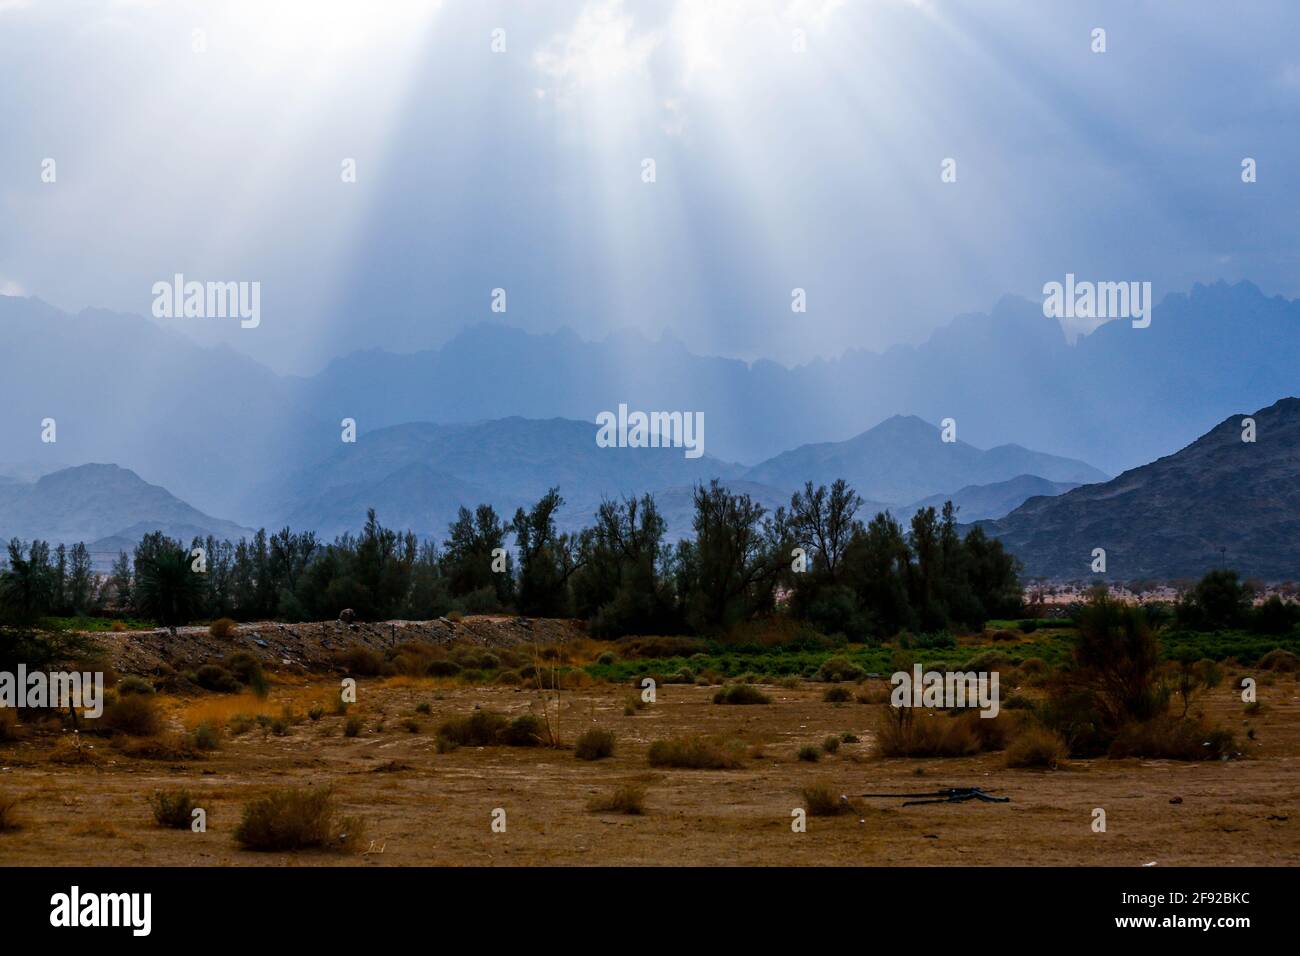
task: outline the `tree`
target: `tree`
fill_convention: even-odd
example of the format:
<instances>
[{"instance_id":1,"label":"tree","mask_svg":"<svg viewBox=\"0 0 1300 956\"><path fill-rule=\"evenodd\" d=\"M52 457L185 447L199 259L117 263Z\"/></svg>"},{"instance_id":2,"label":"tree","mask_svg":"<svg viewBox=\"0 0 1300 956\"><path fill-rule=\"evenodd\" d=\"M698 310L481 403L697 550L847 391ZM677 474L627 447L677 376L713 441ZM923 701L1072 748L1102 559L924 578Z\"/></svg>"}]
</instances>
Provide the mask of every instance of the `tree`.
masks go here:
<instances>
[{"instance_id":1,"label":"tree","mask_svg":"<svg viewBox=\"0 0 1300 956\"><path fill-rule=\"evenodd\" d=\"M19 539L15 538L8 543L8 567L0 576L0 605L7 620L16 623L29 623L50 612L54 601L54 572L49 563L49 547L44 541L33 541L27 550Z\"/></svg>"},{"instance_id":2,"label":"tree","mask_svg":"<svg viewBox=\"0 0 1300 956\"><path fill-rule=\"evenodd\" d=\"M487 591L498 606L508 606L513 596L513 559L507 554L504 558L504 571L493 571L496 549L504 550L509 526L501 522L493 508L485 503L472 513L462 505L457 518L449 527L449 536L444 543L442 561L452 597L462 597Z\"/></svg>"},{"instance_id":3,"label":"tree","mask_svg":"<svg viewBox=\"0 0 1300 956\"><path fill-rule=\"evenodd\" d=\"M577 563L568 559L575 542L566 536L562 542L557 536L554 515L564 502L556 487L551 487L530 511L518 508L511 526L516 536L516 546L519 557L519 572L517 602L520 613L532 616L558 616L568 612L567 580Z\"/></svg>"},{"instance_id":4,"label":"tree","mask_svg":"<svg viewBox=\"0 0 1300 956\"><path fill-rule=\"evenodd\" d=\"M691 579L684 582L689 591L684 595L688 622L699 632L718 632L773 606L775 587L784 568L789 538L788 519L783 508L765 522L766 509L752 500L748 494L733 495L714 478L708 487L697 485L694 494L694 527L696 538L692 549L688 550Z\"/></svg>"},{"instance_id":5,"label":"tree","mask_svg":"<svg viewBox=\"0 0 1300 956\"><path fill-rule=\"evenodd\" d=\"M146 536L136 548L134 602L140 612L169 628L174 628L191 620L200 613L204 603L205 587L202 574L193 570L191 554L180 543L167 538L158 531Z\"/></svg>"}]
</instances>

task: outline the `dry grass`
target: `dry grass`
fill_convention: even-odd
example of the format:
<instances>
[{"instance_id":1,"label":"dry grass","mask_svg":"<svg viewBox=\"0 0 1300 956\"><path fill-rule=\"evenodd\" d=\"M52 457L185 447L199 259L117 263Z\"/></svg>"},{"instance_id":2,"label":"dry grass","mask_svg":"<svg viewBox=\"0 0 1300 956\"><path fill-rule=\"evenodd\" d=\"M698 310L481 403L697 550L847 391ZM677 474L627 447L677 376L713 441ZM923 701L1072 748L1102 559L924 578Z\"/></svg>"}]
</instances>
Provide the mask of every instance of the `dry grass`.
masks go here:
<instances>
[{"instance_id":1,"label":"dry grass","mask_svg":"<svg viewBox=\"0 0 1300 956\"><path fill-rule=\"evenodd\" d=\"M1021 731L1013 740L1007 749L1005 756L1006 766L1010 768L1039 768L1056 769L1065 759L1068 749L1063 738L1057 732L1038 726L1031 726Z\"/></svg>"},{"instance_id":2,"label":"dry grass","mask_svg":"<svg viewBox=\"0 0 1300 956\"><path fill-rule=\"evenodd\" d=\"M804 788L802 794L805 808L809 816L816 816L821 817L838 815L851 812L853 808L846 800L841 800L829 786L822 784L815 784Z\"/></svg>"},{"instance_id":3,"label":"dry grass","mask_svg":"<svg viewBox=\"0 0 1300 956\"><path fill-rule=\"evenodd\" d=\"M615 738L613 733L605 729L599 728L592 728L581 734L575 743L575 755L578 759L591 761L607 758L613 755L615 747Z\"/></svg>"},{"instance_id":4,"label":"dry grass","mask_svg":"<svg viewBox=\"0 0 1300 956\"><path fill-rule=\"evenodd\" d=\"M259 716L273 716L278 712L275 704L268 700L257 697L254 693L247 691L238 694L206 696L184 703L180 706L179 715L184 726L191 730L204 723L216 726L226 726L232 718L241 715L255 718Z\"/></svg>"},{"instance_id":5,"label":"dry grass","mask_svg":"<svg viewBox=\"0 0 1300 956\"><path fill-rule=\"evenodd\" d=\"M359 818L339 816L331 787L280 788L245 805L240 823L235 831L235 839L243 849L263 851L279 851L317 848L354 851L363 838L363 827Z\"/></svg>"},{"instance_id":6,"label":"dry grass","mask_svg":"<svg viewBox=\"0 0 1300 956\"><path fill-rule=\"evenodd\" d=\"M1005 735L1005 725L995 726L1001 718L980 718L978 714L969 712L954 718L907 708L887 708L882 713L876 729L876 754L886 757L962 757L1001 747Z\"/></svg>"},{"instance_id":7,"label":"dry grass","mask_svg":"<svg viewBox=\"0 0 1300 956\"><path fill-rule=\"evenodd\" d=\"M4 795L0 795L0 832L14 831L20 828L16 813L16 808L19 802L17 798Z\"/></svg>"},{"instance_id":8,"label":"dry grass","mask_svg":"<svg viewBox=\"0 0 1300 956\"><path fill-rule=\"evenodd\" d=\"M105 706L103 714L95 723L95 729L110 734L122 734L137 737L149 737L159 734L163 728L163 722L157 703L152 696L132 694L122 696Z\"/></svg>"},{"instance_id":9,"label":"dry grass","mask_svg":"<svg viewBox=\"0 0 1300 956\"><path fill-rule=\"evenodd\" d=\"M22 729L19 725L16 712L10 708L0 708L0 742L13 742L19 740L22 734Z\"/></svg>"},{"instance_id":10,"label":"dry grass","mask_svg":"<svg viewBox=\"0 0 1300 956\"><path fill-rule=\"evenodd\" d=\"M1130 724L1122 729L1110 749L1110 757L1141 757L1192 761L1217 759L1235 752L1236 745L1233 735L1228 731L1204 726L1200 721L1164 716L1145 722Z\"/></svg>"},{"instance_id":11,"label":"dry grass","mask_svg":"<svg viewBox=\"0 0 1300 956\"><path fill-rule=\"evenodd\" d=\"M741 748L734 744L714 738L699 736L681 736L653 741L649 748L647 758L650 766L690 769L734 769L742 766Z\"/></svg>"},{"instance_id":12,"label":"dry grass","mask_svg":"<svg viewBox=\"0 0 1300 956\"><path fill-rule=\"evenodd\" d=\"M602 813L620 813L630 815L641 815L645 813L644 801L646 788L640 784L626 783L618 786L609 795L593 798L588 804L588 808L591 812Z\"/></svg>"}]
</instances>

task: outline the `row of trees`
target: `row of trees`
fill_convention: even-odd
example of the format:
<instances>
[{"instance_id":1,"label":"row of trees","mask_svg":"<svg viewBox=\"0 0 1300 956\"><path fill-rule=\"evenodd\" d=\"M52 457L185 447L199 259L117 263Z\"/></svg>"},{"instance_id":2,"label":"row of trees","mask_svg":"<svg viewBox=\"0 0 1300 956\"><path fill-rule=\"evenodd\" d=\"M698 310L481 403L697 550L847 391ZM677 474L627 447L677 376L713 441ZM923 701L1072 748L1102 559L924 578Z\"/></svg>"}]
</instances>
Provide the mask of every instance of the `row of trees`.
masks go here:
<instances>
[{"instance_id":1,"label":"row of trees","mask_svg":"<svg viewBox=\"0 0 1300 956\"><path fill-rule=\"evenodd\" d=\"M350 607L362 619L427 619L455 610L585 617L596 634L717 633L775 609L786 598L791 613L824 631L858 640L910 630L981 625L986 618L1017 613L1021 595L1017 562L978 529L960 537L950 502L940 513L929 507L915 515L907 531L886 513L861 521L862 500L842 479L829 487L809 484L774 512L715 481L694 489L693 539L669 543L665 521L652 495L603 502L589 528L561 534L554 517L564 502L556 488L506 522L490 505L460 510L441 546L383 527L372 510L361 533L322 543L312 533L260 531L239 543L197 538L187 547L156 532L143 538L131 558L122 553L103 581L91 574L84 545L52 553L45 543L9 543L9 567L0 577L0 600L9 619L110 609L141 614L166 624L213 618L307 620L329 619Z\"/></svg>"}]
</instances>

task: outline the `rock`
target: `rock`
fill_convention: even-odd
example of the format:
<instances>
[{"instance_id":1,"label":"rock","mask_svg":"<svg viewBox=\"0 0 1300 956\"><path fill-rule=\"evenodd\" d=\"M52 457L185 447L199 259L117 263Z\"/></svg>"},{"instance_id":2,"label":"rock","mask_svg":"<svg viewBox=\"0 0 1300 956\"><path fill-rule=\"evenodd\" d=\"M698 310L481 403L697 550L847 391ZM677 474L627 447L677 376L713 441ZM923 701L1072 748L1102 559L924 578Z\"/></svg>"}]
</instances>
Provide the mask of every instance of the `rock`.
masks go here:
<instances>
[{"instance_id":1,"label":"rock","mask_svg":"<svg viewBox=\"0 0 1300 956\"><path fill-rule=\"evenodd\" d=\"M346 624L352 624L355 620L356 615L354 610L350 608L345 608L339 612L339 622Z\"/></svg>"},{"instance_id":2,"label":"rock","mask_svg":"<svg viewBox=\"0 0 1300 956\"><path fill-rule=\"evenodd\" d=\"M1184 799L1180 796L1177 796L1170 799L1169 802L1171 804L1182 804Z\"/></svg>"}]
</instances>

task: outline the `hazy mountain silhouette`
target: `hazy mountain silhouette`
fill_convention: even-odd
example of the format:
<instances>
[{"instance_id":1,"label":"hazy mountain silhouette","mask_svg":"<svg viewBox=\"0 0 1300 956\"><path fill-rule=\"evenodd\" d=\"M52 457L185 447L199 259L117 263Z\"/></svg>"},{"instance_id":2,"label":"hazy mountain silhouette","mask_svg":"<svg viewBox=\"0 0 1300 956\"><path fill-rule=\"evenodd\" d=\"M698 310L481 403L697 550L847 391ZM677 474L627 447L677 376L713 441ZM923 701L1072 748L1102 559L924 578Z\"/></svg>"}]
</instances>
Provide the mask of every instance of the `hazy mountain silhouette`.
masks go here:
<instances>
[{"instance_id":1,"label":"hazy mountain silhouette","mask_svg":"<svg viewBox=\"0 0 1300 956\"><path fill-rule=\"evenodd\" d=\"M1007 480L984 485L969 485L950 493L936 494L902 507L896 507L889 509L902 523L907 524L915 512L926 507L934 507L937 511L941 510L946 501L951 500L956 508L958 520L963 523L1003 517L1032 497L1058 495L1079 486L1080 482L1054 482L1035 475L1023 474Z\"/></svg>"},{"instance_id":2,"label":"hazy mountain silhouette","mask_svg":"<svg viewBox=\"0 0 1300 956\"><path fill-rule=\"evenodd\" d=\"M1047 455L1009 444L984 451L962 441L942 442L940 429L914 416L894 416L848 441L805 445L772 458L745 472L748 479L781 488L801 488L806 480L825 485L843 477L865 499L902 503L968 486L1002 482L1029 473L1053 481L1080 483L1105 480L1108 476L1084 462Z\"/></svg>"},{"instance_id":3,"label":"hazy mountain silhouette","mask_svg":"<svg viewBox=\"0 0 1300 956\"><path fill-rule=\"evenodd\" d=\"M1001 520L982 523L989 533L1000 538L1025 564L1026 575L1089 580L1094 548L1106 550L1106 578L1122 580L1150 577L1166 579L1197 576L1225 564L1244 574L1271 580L1300 579L1300 399L1291 396L1255 412L1256 442L1242 441L1244 413L1230 416L1184 449L1100 484L1086 485L1052 498L1032 498Z\"/></svg>"},{"instance_id":4,"label":"hazy mountain silhouette","mask_svg":"<svg viewBox=\"0 0 1300 956\"><path fill-rule=\"evenodd\" d=\"M883 353L857 351L796 367L691 355L679 341L622 334L591 343L566 330L538 336L499 325L470 326L438 350L399 355L375 350L343 356L309 379L284 377L227 348L205 348L151 319L92 310L70 316L37 300L0 296L0 441L6 459L50 464L113 460L201 508L249 524L286 509L270 506L265 494L340 447L340 420L355 418L364 442L383 428L414 422L460 422L557 416L586 422L623 402L633 409L705 412L707 452L717 460L754 464L811 443L843 442L899 412L933 422L953 416L961 441L992 450L1009 442L1047 454L1079 459L1114 473L1179 449L1218 421L1225 408L1258 407L1300 387L1300 302L1265 296L1252 284L1215 284L1164 297L1146 330L1118 320L1069 345L1057 322L1044 318L1039 303L1007 296L989 313L960 316L921 345L894 347ZM1074 480L1023 467L990 476L953 475L904 500L1028 473L1055 480ZM58 422L57 444L41 443L41 421L48 417ZM564 484L567 470L532 482ZM861 494L886 498L866 485Z\"/></svg>"},{"instance_id":5,"label":"hazy mountain silhouette","mask_svg":"<svg viewBox=\"0 0 1300 956\"><path fill-rule=\"evenodd\" d=\"M88 464L47 474L33 484L13 484L0 487L0 535L5 541L15 536L26 541L35 538L61 543L92 542L113 536L133 544L147 531L161 530L188 543L196 532L234 540L251 532L237 524L204 514L161 487L144 482L132 471L110 464Z\"/></svg>"}]
</instances>

